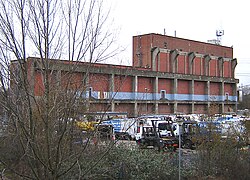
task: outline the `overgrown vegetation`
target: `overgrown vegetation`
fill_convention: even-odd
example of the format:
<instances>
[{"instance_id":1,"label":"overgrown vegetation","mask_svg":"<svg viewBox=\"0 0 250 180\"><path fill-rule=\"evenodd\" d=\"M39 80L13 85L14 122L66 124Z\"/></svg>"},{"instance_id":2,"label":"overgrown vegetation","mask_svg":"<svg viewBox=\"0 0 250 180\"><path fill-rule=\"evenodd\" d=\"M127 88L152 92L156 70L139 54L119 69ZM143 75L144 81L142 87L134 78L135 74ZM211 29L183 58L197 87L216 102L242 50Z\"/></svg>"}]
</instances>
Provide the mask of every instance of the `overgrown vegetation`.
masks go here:
<instances>
[{"instance_id":1,"label":"overgrown vegetation","mask_svg":"<svg viewBox=\"0 0 250 180\"><path fill-rule=\"evenodd\" d=\"M120 146L118 147L114 147L108 150L108 147L104 147L95 149L89 152L87 156L83 157L81 161L79 161L79 168L90 170L81 173L81 179L146 179L178 179L178 157L176 153L159 153L151 149L143 149L145 150L137 149L128 149L124 147ZM193 171L193 166L185 166L182 170L182 176L186 178L191 178ZM79 179L79 173L76 167L75 171L71 171L67 176L64 176L64 179ZM98 159L102 159L98 163L94 160ZM106 153L105 157L102 155Z\"/></svg>"},{"instance_id":2,"label":"overgrown vegetation","mask_svg":"<svg viewBox=\"0 0 250 180\"><path fill-rule=\"evenodd\" d=\"M154 179L178 179L178 153L164 153L155 151L152 149L137 149L139 148L129 149L126 145L114 146L112 144L100 145L99 146L93 145L89 146L74 168L71 169L68 173L58 179L125 179L143 179L147 180ZM222 142L216 141L200 145L197 151L183 153L181 157L181 179L187 179L249 179L249 151L245 151L241 149L237 149L234 143L230 140L226 140ZM13 166L17 166L24 171L28 170L18 160L18 155L14 156L15 153L7 153L7 158L14 162ZM9 170L11 169L6 169L3 174L11 179L18 177ZM7 148L4 150L1 146L1 153L6 153ZM4 167L2 164L1 171L3 171ZM83 146L77 145L75 146L79 148ZM11 151L15 151L13 147ZM82 168L82 172L78 170ZM71 163L70 158L68 163Z\"/></svg>"},{"instance_id":3,"label":"overgrown vegetation","mask_svg":"<svg viewBox=\"0 0 250 180\"><path fill-rule=\"evenodd\" d=\"M74 167L69 171L58 179L134 179L177 179L178 175L178 153L162 153L157 152L152 149L144 149L144 150L135 148L131 149L126 146L116 146L110 141L106 141L106 143L96 145L90 142L87 147L83 144L76 144L71 147L80 152L82 148L84 151ZM243 150L237 141L228 138L222 141L217 135L212 133L209 137L210 137L212 141L205 141L199 146L197 150L187 154L182 154L182 162L181 173L183 179L200 179L204 178L223 179L249 179L249 150ZM27 159L23 159L24 157L15 138L7 138L5 137L1 139L1 149L0 153L2 160L7 161L12 165L7 167L1 164L1 170L4 176L13 179L18 179L18 175L12 172L12 168L18 170L19 172L32 173L29 169L26 164ZM62 172L67 168L68 164L74 163L74 159L69 158L65 164L62 164L61 168ZM32 163L36 163L35 159Z\"/></svg>"},{"instance_id":4,"label":"overgrown vegetation","mask_svg":"<svg viewBox=\"0 0 250 180\"><path fill-rule=\"evenodd\" d=\"M206 134L207 139L203 139L202 143L198 146L197 150L197 154L195 162L195 165L197 169L197 175L199 178L218 179L240 179L244 180L250 178L250 160L249 137L249 121L237 122L239 126L242 126L242 131L240 132L235 129L236 128L234 124L229 125L227 130L224 135L217 129L222 127L224 123L215 125L216 122L213 122L212 116L216 113L219 106L214 105L210 107L210 113L206 120L208 124L207 129L207 136Z\"/></svg>"},{"instance_id":5,"label":"overgrown vegetation","mask_svg":"<svg viewBox=\"0 0 250 180\"><path fill-rule=\"evenodd\" d=\"M198 147L197 154L196 164L197 168L197 175L200 177L207 177L221 179L250 179L249 170L250 172L249 150L244 150L240 148L237 148L237 143L230 139L226 139L223 141L216 141L204 144Z\"/></svg>"},{"instance_id":6,"label":"overgrown vegetation","mask_svg":"<svg viewBox=\"0 0 250 180\"><path fill-rule=\"evenodd\" d=\"M1 113L5 114L5 123L8 124L5 132L1 132L1 142L0 163L5 175L11 174L12 179L62 179L74 170L76 174L81 174L87 170L78 166L83 157L87 157L91 151L87 144L80 148L75 146L74 142L75 136L73 132L75 121L81 114L88 111L88 99L86 95L89 90L89 69L92 63L102 62L118 53L119 46L111 47L115 40L115 33L109 23L109 12L102 0L7 0L0 0L0 105ZM79 78L75 78L75 70L82 61L88 64L86 72L79 73ZM58 59L66 59L70 62L68 68L63 70L57 64Z\"/></svg>"}]
</instances>

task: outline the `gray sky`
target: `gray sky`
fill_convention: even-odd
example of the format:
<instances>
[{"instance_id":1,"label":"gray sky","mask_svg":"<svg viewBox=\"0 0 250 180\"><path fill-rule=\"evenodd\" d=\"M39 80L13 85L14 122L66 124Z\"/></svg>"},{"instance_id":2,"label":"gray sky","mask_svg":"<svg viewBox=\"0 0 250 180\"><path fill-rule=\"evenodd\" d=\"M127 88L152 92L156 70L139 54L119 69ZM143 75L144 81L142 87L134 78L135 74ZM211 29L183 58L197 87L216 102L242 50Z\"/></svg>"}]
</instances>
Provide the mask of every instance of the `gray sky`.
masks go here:
<instances>
[{"instance_id":1,"label":"gray sky","mask_svg":"<svg viewBox=\"0 0 250 180\"><path fill-rule=\"evenodd\" d=\"M237 58L238 62L236 70L236 78L240 79L239 85L243 84L244 85L250 84L250 56L249 52L250 44L250 25L247 20L250 15L250 2L247 0L228 1L230 0L147 0L109 0L112 5L111 15L114 19L114 25L119 27L119 44L127 48L116 61L117 64L124 64L131 65L132 59L132 36L140 34L153 33L163 34L165 28L166 35L174 36L175 30L177 37L195 40L205 42L212 39L216 39L216 29L224 30L224 36L222 36L222 45L227 46L233 46L234 52L234 58Z\"/></svg>"}]
</instances>

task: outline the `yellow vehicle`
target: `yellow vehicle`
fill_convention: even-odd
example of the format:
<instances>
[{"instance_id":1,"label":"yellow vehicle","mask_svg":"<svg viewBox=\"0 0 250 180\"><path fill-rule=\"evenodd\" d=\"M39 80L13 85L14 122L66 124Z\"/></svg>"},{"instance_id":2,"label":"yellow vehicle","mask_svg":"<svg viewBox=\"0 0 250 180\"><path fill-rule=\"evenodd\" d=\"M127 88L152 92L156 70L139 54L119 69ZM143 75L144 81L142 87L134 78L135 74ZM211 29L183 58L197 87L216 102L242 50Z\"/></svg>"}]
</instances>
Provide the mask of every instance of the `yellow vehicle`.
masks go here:
<instances>
[{"instance_id":1,"label":"yellow vehicle","mask_svg":"<svg viewBox=\"0 0 250 180\"><path fill-rule=\"evenodd\" d=\"M84 131L94 131L96 127L96 125L99 123L94 121L89 122L81 121L77 121L76 124L76 126Z\"/></svg>"},{"instance_id":2,"label":"yellow vehicle","mask_svg":"<svg viewBox=\"0 0 250 180\"><path fill-rule=\"evenodd\" d=\"M77 120L76 125L81 131L82 132L81 135L85 134L94 138L93 140L95 141L102 140L115 140L115 138L114 129L112 125L106 124L102 124L98 122L94 121L78 121ZM91 133L93 134L88 134Z\"/></svg>"}]
</instances>

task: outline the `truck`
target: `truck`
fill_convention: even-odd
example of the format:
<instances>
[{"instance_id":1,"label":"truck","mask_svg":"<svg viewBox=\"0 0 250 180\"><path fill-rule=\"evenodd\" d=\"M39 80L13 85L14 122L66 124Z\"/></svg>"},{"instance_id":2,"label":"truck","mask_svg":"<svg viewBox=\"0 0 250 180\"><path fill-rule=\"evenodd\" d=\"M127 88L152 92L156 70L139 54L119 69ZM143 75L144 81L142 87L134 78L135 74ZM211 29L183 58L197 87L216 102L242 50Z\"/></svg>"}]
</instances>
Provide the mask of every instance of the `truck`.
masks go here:
<instances>
[{"instance_id":1,"label":"truck","mask_svg":"<svg viewBox=\"0 0 250 180\"><path fill-rule=\"evenodd\" d=\"M179 135L179 126L175 123L172 124L175 126L176 126L175 136L177 137L181 136L181 146L184 148L191 149L195 149L197 145L198 145L204 142L212 142L216 135L217 136L221 137L221 130L217 122L206 122L208 121L199 122L191 120L184 120L181 126L180 133Z\"/></svg>"},{"instance_id":2,"label":"truck","mask_svg":"<svg viewBox=\"0 0 250 180\"><path fill-rule=\"evenodd\" d=\"M172 127L172 122L170 118L163 116L148 116L146 117L141 117L141 118L138 122L136 138L136 141L140 148L146 148L150 146L151 146L159 151L163 150L164 151L174 151L176 150L178 146L178 142L177 138L175 138Z\"/></svg>"},{"instance_id":3,"label":"truck","mask_svg":"<svg viewBox=\"0 0 250 180\"><path fill-rule=\"evenodd\" d=\"M159 131L161 137L167 137L172 135L173 134L172 123L172 118L168 116L160 115L154 115L152 116L142 116L137 119L137 127L135 137L136 141L137 140L141 138L143 134L143 128L146 127L153 127L153 126L152 122L156 123L153 125L155 126L157 131Z\"/></svg>"},{"instance_id":4,"label":"truck","mask_svg":"<svg viewBox=\"0 0 250 180\"><path fill-rule=\"evenodd\" d=\"M127 113L125 112L90 112L84 114L79 118L83 120L84 121L88 121L93 123L97 123L99 127L106 127L113 128L115 139L134 139L135 137L135 128L136 122L135 124L135 119L131 118L128 118Z\"/></svg>"},{"instance_id":5,"label":"truck","mask_svg":"<svg viewBox=\"0 0 250 180\"><path fill-rule=\"evenodd\" d=\"M134 118L123 118L121 119L111 119L103 121L102 124L108 124L113 126L116 139L123 140L135 140L135 135L137 124L137 120Z\"/></svg>"},{"instance_id":6,"label":"truck","mask_svg":"<svg viewBox=\"0 0 250 180\"><path fill-rule=\"evenodd\" d=\"M88 142L91 138L93 141L95 145L98 141L111 141L115 140L115 138L114 129L112 125L106 124L102 124L98 122L94 121L76 121L75 126L76 127L74 135L75 137L74 143L76 144L80 144Z\"/></svg>"}]
</instances>

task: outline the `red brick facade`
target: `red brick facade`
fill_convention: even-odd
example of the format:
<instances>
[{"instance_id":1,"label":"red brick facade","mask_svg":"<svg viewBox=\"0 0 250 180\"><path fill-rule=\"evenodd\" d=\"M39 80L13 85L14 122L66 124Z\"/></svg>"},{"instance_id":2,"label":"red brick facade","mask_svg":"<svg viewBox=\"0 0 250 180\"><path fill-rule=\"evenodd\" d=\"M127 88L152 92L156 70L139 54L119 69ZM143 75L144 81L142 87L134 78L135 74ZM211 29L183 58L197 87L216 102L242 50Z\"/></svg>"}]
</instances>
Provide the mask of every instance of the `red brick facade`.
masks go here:
<instances>
[{"instance_id":1,"label":"red brick facade","mask_svg":"<svg viewBox=\"0 0 250 180\"><path fill-rule=\"evenodd\" d=\"M80 95L89 100L89 111L107 111L127 112L131 116L136 116L142 114L147 114L190 113L207 113L211 104L217 104L219 108L218 112L236 111L237 97L236 88L238 80L234 78L234 71L237 64L237 60L233 58L233 48L173 37L156 34L147 34L133 37L133 66L122 66L99 64L91 64L78 62L74 71L69 71L69 66L76 66L75 62L55 60L50 61L56 65L51 66L51 83L55 82L59 83L62 89L69 88L85 92ZM39 68L40 59L34 58L28 58L29 70L28 75L33 88L35 96L43 96L44 86L42 68Z\"/></svg>"}]
</instances>

